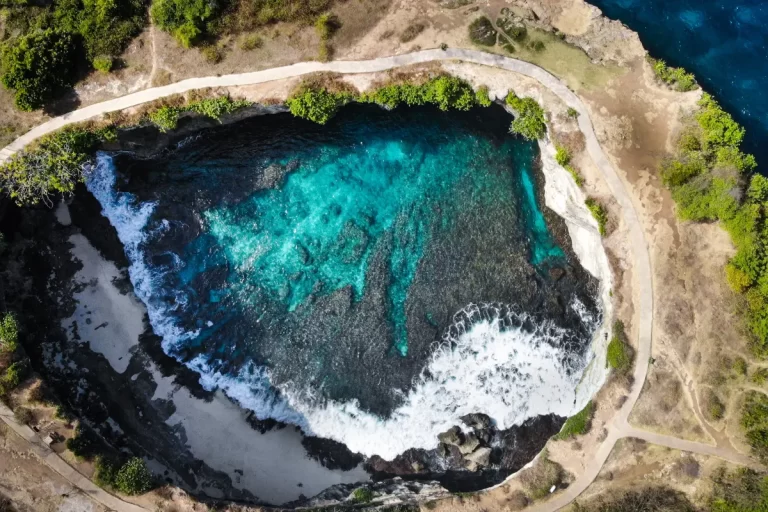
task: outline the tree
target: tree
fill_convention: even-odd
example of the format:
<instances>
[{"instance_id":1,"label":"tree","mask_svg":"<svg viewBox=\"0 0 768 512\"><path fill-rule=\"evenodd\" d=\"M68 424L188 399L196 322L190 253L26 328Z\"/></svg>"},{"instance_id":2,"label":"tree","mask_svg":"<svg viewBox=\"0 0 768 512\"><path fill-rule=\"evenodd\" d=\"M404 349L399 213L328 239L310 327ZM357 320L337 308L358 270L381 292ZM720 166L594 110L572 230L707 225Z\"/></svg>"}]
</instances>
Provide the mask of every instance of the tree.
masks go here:
<instances>
[{"instance_id":1,"label":"tree","mask_svg":"<svg viewBox=\"0 0 768 512\"><path fill-rule=\"evenodd\" d=\"M131 495L143 494L152 489L153 478L144 460L138 457L134 457L127 461L118 471L114 479L114 485L117 490L124 494Z\"/></svg>"},{"instance_id":2,"label":"tree","mask_svg":"<svg viewBox=\"0 0 768 512\"><path fill-rule=\"evenodd\" d=\"M172 33L183 47L189 47L194 45L201 35L205 32L206 24L217 12L217 6L215 2L207 0L156 0L151 7L151 16L154 22L162 29Z\"/></svg>"},{"instance_id":3,"label":"tree","mask_svg":"<svg viewBox=\"0 0 768 512\"><path fill-rule=\"evenodd\" d=\"M518 134L529 140L534 140L542 138L546 133L546 122L543 108L534 99L529 97L521 98L510 91L506 98L506 102L516 114L514 121L511 123L510 132Z\"/></svg>"},{"instance_id":4,"label":"tree","mask_svg":"<svg viewBox=\"0 0 768 512\"><path fill-rule=\"evenodd\" d=\"M20 37L16 43L7 46L2 55L2 67L4 71L2 82L5 87L14 90L16 106L21 110L30 111L40 108L55 97L60 90L72 85L74 78L75 45L71 33L48 29Z\"/></svg>"}]
</instances>

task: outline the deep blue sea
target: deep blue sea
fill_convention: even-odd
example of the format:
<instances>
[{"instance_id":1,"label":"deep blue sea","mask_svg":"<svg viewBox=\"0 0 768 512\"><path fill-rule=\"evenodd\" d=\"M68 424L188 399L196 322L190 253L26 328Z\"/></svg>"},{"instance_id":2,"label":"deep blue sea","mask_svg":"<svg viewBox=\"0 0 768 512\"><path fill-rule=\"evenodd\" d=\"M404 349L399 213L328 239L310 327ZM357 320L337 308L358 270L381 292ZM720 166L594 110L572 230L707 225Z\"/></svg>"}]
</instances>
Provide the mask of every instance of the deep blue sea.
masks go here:
<instances>
[{"instance_id":1,"label":"deep blue sea","mask_svg":"<svg viewBox=\"0 0 768 512\"><path fill-rule=\"evenodd\" d=\"M344 442L354 451L391 457L411 447L434 448L437 434L469 412L488 412L503 429L542 414L568 415L573 407L576 385L589 358L589 342L601 315L594 298L597 283L564 248L569 242L563 223L543 210L537 146L508 134L509 115L500 107L448 113L425 107L387 111L367 104L347 107L324 127L284 114L264 116L198 132L156 158L101 154L87 182L120 237L131 263L130 277L167 352L200 372L203 385L221 388L261 418L269 417L301 426L306 432Z\"/></svg>"},{"instance_id":2,"label":"deep blue sea","mask_svg":"<svg viewBox=\"0 0 768 512\"><path fill-rule=\"evenodd\" d=\"M681 66L694 73L704 90L712 94L748 130L743 149L757 156L760 171L765 173L768 168L768 56L768 2L760 0L588 0L610 18L619 20L638 33L645 47L654 58L661 58L675 66Z\"/></svg>"}]
</instances>

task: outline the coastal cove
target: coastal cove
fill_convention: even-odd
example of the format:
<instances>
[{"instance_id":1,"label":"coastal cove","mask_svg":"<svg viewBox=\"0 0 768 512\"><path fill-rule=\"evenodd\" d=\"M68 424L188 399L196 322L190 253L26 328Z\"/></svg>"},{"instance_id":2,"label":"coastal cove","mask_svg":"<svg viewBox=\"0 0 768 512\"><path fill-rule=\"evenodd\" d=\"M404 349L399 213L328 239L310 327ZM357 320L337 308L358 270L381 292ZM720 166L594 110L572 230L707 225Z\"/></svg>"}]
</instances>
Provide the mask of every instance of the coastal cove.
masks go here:
<instances>
[{"instance_id":1,"label":"coastal cove","mask_svg":"<svg viewBox=\"0 0 768 512\"><path fill-rule=\"evenodd\" d=\"M581 211L587 214L586 215L582 215L580 220L575 224L580 226L580 229L594 232L595 234L594 238L591 241L599 243L599 237L596 233L595 228L593 222L584 208L581 205ZM590 398L592 392L594 392L589 389L595 390L594 384L598 386L602 381L599 375L604 375L605 372L597 371L594 377L590 377L595 379L589 386L579 387L583 393L579 398L583 403ZM530 459L537 449L532 446L526 450L533 449L533 452L528 452L519 460L513 464L519 464L515 467L520 467L520 465L524 464ZM583 204L583 198L570 198L570 199L560 196L561 204L571 203L571 206L578 204ZM578 410L579 406L575 403L569 405L570 409L563 409L561 414L565 416L570 414L572 410L573 411ZM167 384L164 385L158 382L160 385L159 389L152 393L154 398L158 398L164 396L166 396L164 391L160 391L160 389L163 389L163 386L167 386ZM297 498L299 494L306 496L312 494L309 494L311 487L309 489L299 488L299 492L295 493ZM547 195L547 201L551 200L551 197L556 197L559 192L561 194L565 192L561 190L554 193L554 196L553 196L552 192L546 193L543 195ZM187 433L187 437L190 444L195 442L194 437L194 430ZM248 478L238 478L235 472L234 477L239 481L243 480L243 487L249 481L253 482L253 480L248 480ZM197 446L210 446L212 440L208 439L207 441L203 441ZM599 369L604 367L604 363L600 363L590 366L599 370ZM361 477L358 475L354 476L351 474L342 478L354 478L350 481L354 481L354 479L358 479ZM543 202L543 198L541 192L537 193L539 203ZM231 468L230 471L242 470L236 466L228 466ZM555 170L554 172L560 172L563 176L567 177L567 174L560 169L559 171ZM551 162L551 154L548 154L548 157L544 159ZM578 194L578 190L573 184L573 189L568 193L573 193L573 190L576 190ZM585 239L581 235L580 239L580 243L583 244ZM191 423L185 423L185 428L190 428ZM173 419L169 419L168 422L170 423L174 423L177 421ZM216 450L219 456L223 455L221 450ZM607 291L607 287L604 286L600 288L604 291L603 292ZM569 254L570 252L570 247L564 247ZM553 151L547 146L543 147L548 151ZM582 245L581 250L590 250ZM550 435L556 432L557 428L555 426L555 430L551 431ZM547 165L551 173L553 168L551 166ZM114 359L110 359L109 354L105 354L111 362ZM206 439L205 434L198 434L203 436L201 439ZM552 220L551 213L546 215ZM131 370L129 369L125 374L130 374ZM509 120L509 118L504 115L501 116ZM150 367L150 373L155 372ZM226 470L226 468L213 468L216 469L222 469ZM504 131L503 125L500 131ZM77 215L73 213L73 217L77 217ZM569 230L571 229L570 223L568 226ZM609 274L604 273L603 276L607 276ZM127 349L132 350L136 349L130 349L130 345ZM138 380L142 380L141 375ZM137 376L134 372L133 377ZM524 197L526 194L520 194ZM594 268L590 268L590 270L594 270ZM306 495L305 491L309 491ZM264 499L260 495L259 498ZM118 323L120 323L115 320L112 320ZM118 364L123 365L123 362ZM305 487L306 485L304 482L303 484ZM284 430L281 429L277 432ZM191 144L188 141L187 144ZM567 244L567 237L566 239L565 239ZM85 280L84 276L82 280ZM154 380L157 380L156 376ZM199 420L202 418L198 418L198 422ZM576 208L579 209L578 205ZM498 108L497 106L493 108ZM183 413L181 413L183 418ZM175 406L178 407L178 404ZM178 416L174 416L177 417L181 418ZM384 114L382 111L382 115ZM570 219L571 221L574 219ZM97 244L100 242L96 242ZM119 357L116 359L120 359ZM272 498L273 500L276 498ZM93 208L93 206L90 207Z\"/></svg>"}]
</instances>

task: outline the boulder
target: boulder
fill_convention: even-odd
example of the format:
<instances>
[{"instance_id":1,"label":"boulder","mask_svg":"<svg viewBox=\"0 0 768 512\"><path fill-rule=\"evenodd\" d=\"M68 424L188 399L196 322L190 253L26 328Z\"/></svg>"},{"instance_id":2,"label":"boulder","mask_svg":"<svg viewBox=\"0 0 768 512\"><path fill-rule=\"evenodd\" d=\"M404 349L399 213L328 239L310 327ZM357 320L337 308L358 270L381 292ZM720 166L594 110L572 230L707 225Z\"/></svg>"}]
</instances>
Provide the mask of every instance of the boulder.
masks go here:
<instances>
[{"instance_id":1,"label":"boulder","mask_svg":"<svg viewBox=\"0 0 768 512\"><path fill-rule=\"evenodd\" d=\"M466 455L476 450L480 445L480 441L474 432L465 435L464 443L458 445L461 454Z\"/></svg>"},{"instance_id":2,"label":"boulder","mask_svg":"<svg viewBox=\"0 0 768 512\"><path fill-rule=\"evenodd\" d=\"M458 426L454 426L445 432L438 434L438 438L440 442L445 444L457 446L461 445L464 441L464 436L461 430Z\"/></svg>"},{"instance_id":3,"label":"boulder","mask_svg":"<svg viewBox=\"0 0 768 512\"><path fill-rule=\"evenodd\" d=\"M460 419L463 423L474 430L479 430L488 429L491 425L491 419L488 415L481 413L473 413L462 416Z\"/></svg>"},{"instance_id":4,"label":"boulder","mask_svg":"<svg viewBox=\"0 0 768 512\"><path fill-rule=\"evenodd\" d=\"M487 447L480 447L475 451L465 456L465 459L469 462L468 466L474 465L478 467L484 467L490 465L491 448Z\"/></svg>"}]
</instances>

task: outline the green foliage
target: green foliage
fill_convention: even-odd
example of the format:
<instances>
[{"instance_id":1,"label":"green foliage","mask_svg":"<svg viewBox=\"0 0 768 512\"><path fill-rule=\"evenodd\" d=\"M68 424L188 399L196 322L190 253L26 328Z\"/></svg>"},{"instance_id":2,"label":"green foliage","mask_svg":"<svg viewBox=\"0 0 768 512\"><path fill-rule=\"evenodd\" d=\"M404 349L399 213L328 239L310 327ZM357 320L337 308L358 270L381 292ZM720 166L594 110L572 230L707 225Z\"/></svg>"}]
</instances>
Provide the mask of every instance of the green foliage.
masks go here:
<instances>
[{"instance_id":1,"label":"green foliage","mask_svg":"<svg viewBox=\"0 0 768 512\"><path fill-rule=\"evenodd\" d=\"M105 73L109 73L112 69L113 65L113 61L112 57L108 56L99 56L94 59L92 63L94 68L98 71Z\"/></svg>"},{"instance_id":2,"label":"green foliage","mask_svg":"<svg viewBox=\"0 0 768 512\"><path fill-rule=\"evenodd\" d=\"M711 512L765 512L768 508L768 476L756 473L753 469L741 468L732 472L727 472L723 469L713 478L714 484L709 506Z\"/></svg>"},{"instance_id":3,"label":"green foliage","mask_svg":"<svg viewBox=\"0 0 768 512\"><path fill-rule=\"evenodd\" d=\"M571 160L571 155L569 150L565 147L556 144L556 150L555 159L558 164L563 167L568 166Z\"/></svg>"},{"instance_id":4,"label":"green foliage","mask_svg":"<svg viewBox=\"0 0 768 512\"><path fill-rule=\"evenodd\" d=\"M704 94L699 102L699 109L695 116L695 125L685 130L678 142L677 154L662 165L661 172L663 181L671 190L677 205L677 212L680 219L698 221L721 221L731 236L737 251L724 270L726 278L733 291L744 295L747 313L746 324L752 335L753 345L758 352L768 351L768 230L766 224L768 217L768 179L758 174L749 176L757 166L753 156L741 152L740 147L745 131L708 94Z\"/></svg>"},{"instance_id":5,"label":"green foliage","mask_svg":"<svg viewBox=\"0 0 768 512\"><path fill-rule=\"evenodd\" d=\"M183 47L188 48L194 45L206 32L207 24L218 12L219 3L210 0L154 0L150 11L153 22L160 28L173 34Z\"/></svg>"},{"instance_id":6,"label":"green foliage","mask_svg":"<svg viewBox=\"0 0 768 512\"><path fill-rule=\"evenodd\" d=\"M144 460L137 457L130 459L120 468L115 477L114 482L114 487L120 492L127 495L135 495L144 494L153 488L153 477Z\"/></svg>"},{"instance_id":7,"label":"green foliage","mask_svg":"<svg viewBox=\"0 0 768 512\"><path fill-rule=\"evenodd\" d=\"M18 348L18 325L14 316L10 313L6 313L0 321L0 353L10 354L16 352Z\"/></svg>"},{"instance_id":8,"label":"green foliage","mask_svg":"<svg viewBox=\"0 0 768 512\"><path fill-rule=\"evenodd\" d=\"M6 193L20 205L36 204L40 201L49 202L48 195L56 193L71 193L77 183L83 180L82 166L92 155L99 143L110 134L105 131L94 131L75 128L70 128L42 137L33 147L17 154L8 161L0 166L0 189Z\"/></svg>"},{"instance_id":9,"label":"green foliage","mask_svg":"<svg viewBox=\"0 0 768 512\"><path fill-rule=\"evenodd\" d=\"M112 458L101 455L96 458L95 467L94 482L101 487L110 489L115 487L116 478L120 467ZM67 444L69 449L69 443L70 439Z\"/></svg>"},{"instance_id":10,"label":"green foliage","mask_svg":"<svg viewBox=\"0 0 768 512\"><path fill-rule=\"evenodd\" d=\"M684 92L697 88L697 84L694 75L685 71L683 68L678 68L667 66L666 62L662 60L649 59L655 74L658 79L671 86L677 91Z\"/></svg>"},{"instance_id":11,"label":"green foliage","mask_svg":"<svg viewBox=\"0 0 768 512\"><path fill-rule=\"evenodd\" d=\"M725 414L725 405L714 391L710 389L706 390L703 402L704 408L711 419L716 421L722 419Z\"/></svg>"},{"instance_id":12,"label":"green foliage","mask_svg":"<svg viewBox=\"0 0 768 512\"><path fill-rule=\"evenodd\" d=\"M325 13L318 17L315 23L315 28L317 33L321 40L329 40L334 34L340 26L338 19L333 14Z\"/></svg>"},{"instance_id":13,"label":"green foliage","mask_svg":"<svg viewBox=\"0 0 768 512\"><path fill-rule=\"evenodd\" d=\"M336 113L339 109L353 99L351 94L343 92L330 92L322 88L311 86L303 86L289 98L285 101L291 113L295 116L310 120L319 124L326 124Z\"/></svg>"},{"instance_id":14,"label":"green foliage","mask_svg":"<svg viewBox=\"0 0 768 512\"><path fill-rule=\"evenodd\" d=\"M755 391L748 391L745 398L741 413L741 425L745 432L747 441L756 455L765 462L768 458L768 396L762 393Z\"/></svg>"},{"instance_id":15,"label":"green foliage","mask_svg":"<svg viewBox=\"0 0 768 512\"><path fill-rule=\"evenodd\" d=\"M563 167L571 174L573 181L580 187L584 185L584 178L576 168L569 164Z\"/></svg>"},{"instance_id":16,"label":"green foliage","mask_svg":"<svg viewBox=\"0 0 768 512\"><path fill-rule=\"evenodd\" d=\"M608 218L607 211L603 205L599 203L596 199L590 197L585 200L585 204L595 220L597 221L599 232L601 236L605 236L607 233L607 227Z\"/></svg>"},{"instance_id":17,"label":"green foliage","mask_svg":"<svg viewBox=\"0 0 768 512\"><path fill-rule=\"evenodd\" d=\"M495 46L497 39L497 32L492 23L487 17L483 16L474 20L469 26L469 38L474 43L483 46Z\"/></svg>"},{"instance_id":18,"label":"green foliage","mask_svg":"<svg viewBox=\"0 0 768 512\"><path fill-rule=\"evenodd\" d=\"M429 80L422 85L404 84L395 84L382 87L374 91L361 95L359 101L379 104L387 108L394 108L404 103L409 106L429 104L433 104L443 111L452 109L461 110L468 110L477 104L477 97L471 86L466 82L456 77L442 75Z\"/></svg>"},{"instance_id":19,"label":"green foliage","mask_svg":"<svg viewBox=\"0 0 768 512\"><path fill-rule=\"evenodd\" d=\"M489 96L489 91L487 86L481 85L477 90L475 95L476 103L481 106L486 107L491 106L492 102Z\"/></svg>"},{"instance_id":20,"label":"green foliage","mask_svg":"<svg viewBox=\"0 0 768 512\"><path fill-rule=\"evenodd\" d=\"M40 108L50 101L63 89L72 85L74 79L75 57L75 43L71 34L50 29L20 37L4 47L1 60L3 72L2 82L5 87L14 91L15 104L20 110L31 111Z\"/></svg>"},{"instance_id":21,"label":"green foliage","mask_svg":"<svg viewBox=\"0 0 768 512\"><path fill-rule=\"evenodd\" d=\"M0 396L4 395L16 388L20 383L25 369L23 364L17 361L11 364L0 376Z\"/></svg>"},{"instance_id":22,"label":"green foliage","mask_svg":"<svg viewBox=\"0 0 768 512\"><path fill-rule=\"evenodd\" d=\"M579 117L579 113L575 108L569 107L566 112L568 117L573 119L577 119Z\"/></svg>"},{"instance_id":23,"label":"green foliage","mask_svg":"<svg viewBox=\"0 0 768 512\"><path fill-rule=\"evenodd\" d=\"M510 38L518 42L521 42L525 40L527 36L527 28L523 23L514 21L511 17L501 17L497 19L496 25Z\"/></svg>"},{"instance_id":24,"label":"green foliage","mask_svg":"<svg viewBox=\"0 0 768 512\"><path fill-rule=\"evenodd\" d=\"M768 368L759 368L755 370L750 379L752 383L759 385L763 385L768 379Z\"/></svg>"},{"instance_id":25,"label":"green foliage","mask_svg":"<svg viewBox=\"0 0 768 512\"><path fill-rule=\"evenodd\" d=\"M748 367L747 363L745 359L741 357L737 357L733 362L732 367L733 371L739 376L746 376L748 371Z\"/></svg>"},{"instance_id":26,"label":"green foliage","mask_svg":"<svg viewBox=\"0 0 768 512\"><path fill-rule=\"evenodd\" d=\"M624 326L620 320L615 320L613 327L612 337L607 348L606 362L607 366L611 368L619 374L625 374L631 369L632 361L632 352L627 342Z\"/></svg>"},{"instance_id":27,"label":"green foliage","mask_svg":"<svg viewBox=\"0 0 768 512\"><path fill-rule=\"evenodd\" d=\"M521 98L510 91L506 98L506 103L514 110L516 114L515 118L511 124L510 131L512 133L518 134L529 140L534 140L542 138L546 133L546 122L543 108L532 98L529 97Z\"/></svg>"},{"instance_id":28,"label":"green foliage","mask_svg":"<svg viewBox=\"0 0 768 512\"><path fill-rule=\"evenodd\" d=\"M578 435L586 434L590 429L595 407L591 400L581 411L566 420L561 430L555 437L558 440L566 440Z\"/></svg>"},{"instance_id":29,"label":"green foliage","mask_svg":"<svg viewBox=\"0 0 768 512\"><path fill-rule=\"evenodd\" d=\"M545 48L545 44L543 41L539 40L534 40L536 41L531 41L528 43L528 47L530 50L538 53L543 51Z\"/></svg>"},{"instance_id":30,"label":"green foliage","mask_svg":"<svg viewBox=\"0 0 768 512\"><path fill-rule=\"evenodd\" d=\"M231 114L241 109L252 105L252 103L245 100L234 100L227 96L217 96L219 97L207 98L191 102L183 106L163 106L153 111L148 114L149 120L163 132L171 131L177 127L179 116L184 112L193 112L219 121L224 115Z\"/></svg>"},{"instance_id":31,"label":"green foliage","mask_svg":"<svg viewBox=\"0 0 768 512\"><path fill-rule=\"evenodd\" d=\"M352 502L357 503L364 504L369 503L373 500L375 496L374 492L370 489L366 487L361 487L354 490L352 494Z\"/></svg>"}]
</instances>

